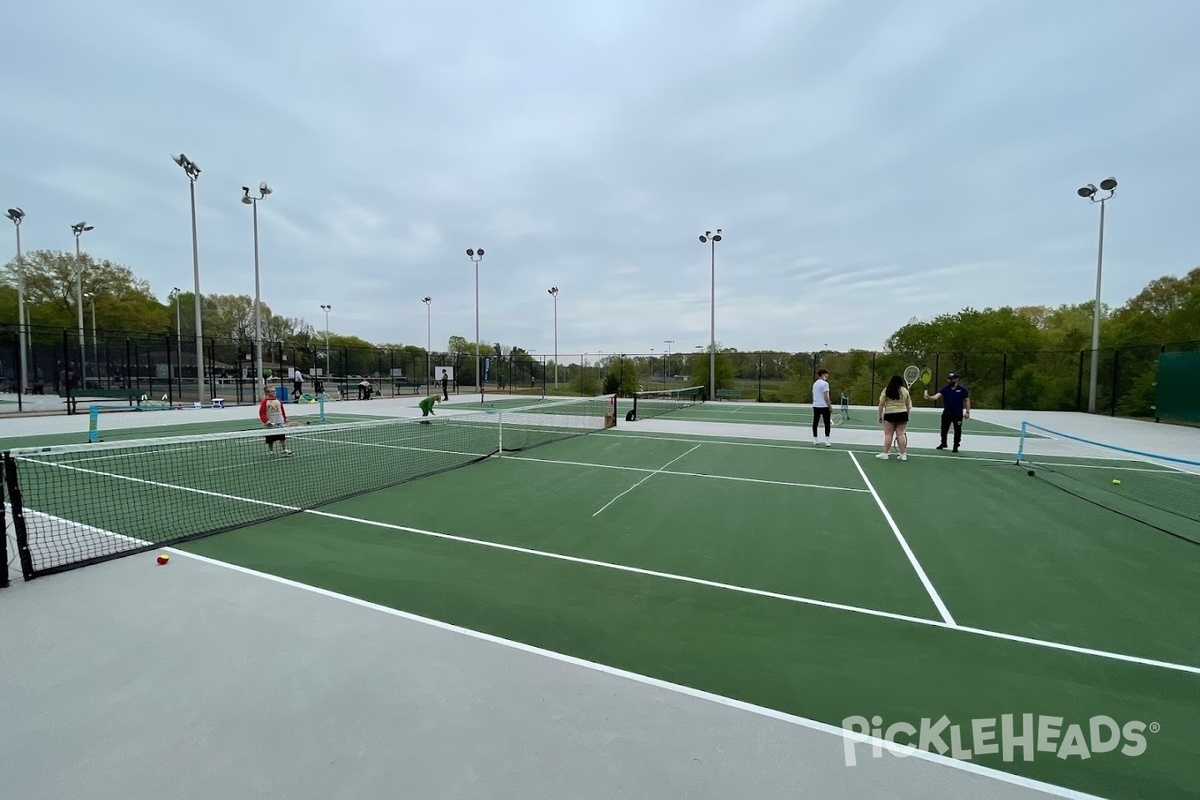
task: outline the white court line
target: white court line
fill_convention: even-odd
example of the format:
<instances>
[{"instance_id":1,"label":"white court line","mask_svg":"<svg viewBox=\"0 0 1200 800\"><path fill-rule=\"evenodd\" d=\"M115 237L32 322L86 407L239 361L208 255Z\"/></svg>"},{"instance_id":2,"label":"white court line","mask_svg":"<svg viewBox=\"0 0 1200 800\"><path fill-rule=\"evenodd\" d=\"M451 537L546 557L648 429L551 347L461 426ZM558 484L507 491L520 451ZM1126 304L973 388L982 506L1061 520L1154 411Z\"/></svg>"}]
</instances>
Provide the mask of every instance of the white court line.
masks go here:
<instances>
[{"instance_id":1,"label":"white court line","mask_svg":"<svg viewBox=\"0 0 1200 800\"><path fill-rule=\"evenodd\" d=\"M697 443L696 446L681 454L662 467L649 473L639 481L624 491L614 497L591 516L595 517L602 512L623 496L632 491L655 475L660 473L672 464L700 447L703 443Z\"/></svg>"},{"instance_id":2,"label":"white court line","mask_svg":"<svg viewBox=\"0 0 1200 800\"><path fill-rule=\"evenodd\" d=\"M1192 674L1200 675L1200 667L1124 654L962 625L951 625L941 621L808 598L788 595L679 575L509 545L321 511L158 482L64 465L39 462L45 465L175 490L277 508L292 512L302 511L307 514L491 548L633 573L824 608L948 630L1034 646ZM85 528L91 527L71 522Z\"/></svg>"},{"instance_id":3,"label":"white court line","mask_svg":"<svg viewBox=\"0 0 1200 800\"><path fill-rule=\"evenodd\" d=\"M902 534L889 511L879 496L853 452L849 455L859 473L866 484L877 505L883 514L889 526L896 537L911 564L946 624L952 627L957 627L956 623Z\"/></svg>"},{"instance_id":4,"label":"white court line","mask_svg":"<svg viewBox=\"0 0 1200 800\"><path fill-rule=\"evenodd\" d=\"M860 488L752 478L736 476L714 475L700 473L604 464L507 455L504 460L510 460L583 467L640 472L689 477L705 478L725 481L744 482L802 488L807 488L858 493L868 493L867 489Z\"/></svg>"}]
</instances>

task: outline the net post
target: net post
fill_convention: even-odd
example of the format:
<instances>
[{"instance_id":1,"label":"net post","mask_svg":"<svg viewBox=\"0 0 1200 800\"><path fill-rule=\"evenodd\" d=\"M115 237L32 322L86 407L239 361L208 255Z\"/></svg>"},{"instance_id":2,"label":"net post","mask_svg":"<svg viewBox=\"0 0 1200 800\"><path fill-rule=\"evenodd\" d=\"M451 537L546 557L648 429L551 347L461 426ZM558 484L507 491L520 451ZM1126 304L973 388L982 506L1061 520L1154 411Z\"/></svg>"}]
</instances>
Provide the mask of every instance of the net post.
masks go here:
<instances>
[{"instance_id":1,"label":"net post","mask_svg":"<svg viewBox=\"0 0 1200 800\"><path fill-rule=\"evenodd\" d=\"M1027 428L1028 422L1023 420L1021 423L1020 434L1017 453L1017 464L1020 465L1023 460L1024 444L1027 433Z\"/></svg>"},{"instance_id":2,"label":"net post","mask_svg":"<svg viewBox=\"0 0 1200 800\"><path fill-rule=\"evenodd\" d=\"M0 574L0 589L9 587L10 583L8 575L7 530L0 531L0 564L4 570ZM3 488L3 483L0 481L0 518L7 520L7 505ZM7 451L2 457L5 462L9 458Z\"/></svg>"},{"instance_id":3,"label":"net post","mask_svg":"<svg viewBox=\"0 0 1200 800\"><path fill-rule=\"evenodd\" d=\"M22 574L25 580L30 580L34 574L31 554L29 548L28 535L16 462L10 453L6 452L3 457L4 479L7 488L12 521L16 540L17 552L21 564ZM7 558L5 569L7 573Z\"/></svg>"},{"instance_id":4,"label":"net post","mask_svg":"<svg viewBox=\"0 0 1200 800\"><path fill-rule=\"evenodd\" d=\"M98 404L91 404L89 407L89 419L88 442L94 442L98 440L98 428L99 408Z\"/></svg>"},{"instance_id":5,"label":"net post","mask_svg":"<svg viewBox=\"0 0 1200 800\"><path fill-rule=\"evenodd\" d=\"M325 412L325 399L323 391L318 397L319 411L319 420L322 422L326 421Z\"/></svg>"},{"instance_id":6,"label":"net post","mask_svg":"<svg viewBox=\"0 0 1200 800\"><path fill-rule=\"evenodd\" d=\"M497 456L502 457L504 451L503 432L504 411L497 411L498 425L498 443Z\"/></svg>"}]
</instances>

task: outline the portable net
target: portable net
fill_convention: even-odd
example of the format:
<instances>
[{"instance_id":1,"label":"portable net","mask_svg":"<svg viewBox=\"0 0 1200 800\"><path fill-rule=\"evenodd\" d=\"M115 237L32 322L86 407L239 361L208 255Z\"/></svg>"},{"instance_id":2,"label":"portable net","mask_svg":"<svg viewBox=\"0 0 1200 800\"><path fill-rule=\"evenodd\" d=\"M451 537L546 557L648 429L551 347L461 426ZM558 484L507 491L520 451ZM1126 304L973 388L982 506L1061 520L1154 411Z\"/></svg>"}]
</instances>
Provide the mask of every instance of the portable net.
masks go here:
<instances>
[{"instance_id":1,"label":"portable net","mask_svg":"<svg viewBox=\"0 0 1200 800\"><path fill-rule=\"evenodd\" d=\"M615 422L611 395L507 410L372 421L15 450L4 454L5 471L22 571L29 578L259 523L472 464L502 452L520 451L604 429ZM284 433L292 456L284 458L280 442L270 456L264 437Z\"/></svg>"},{"instance_id":2,"label":"portable net","mask_svg":"<svg viewBox=\"0 0 1200 800\"><path fill-rule=\"evenodd\" d=\"M1037 476L1082 499L1182 539L1200 544L1200 462L1132 450L1089 440L1023 422L1016 461Z\"/></svg>"},{"instance_id":3,"label":"portable net","mask_svg":"<svg viewBox=\"0 0 1200 800\"><path fill-rule=\"evenodd\" d=\"M634 394L633 411L633 418L638 419L655 417L674 412L694 405L702 400L705 391L705 387L691 387L680 389L638 392Z\"/></svg>"}]
</instances>

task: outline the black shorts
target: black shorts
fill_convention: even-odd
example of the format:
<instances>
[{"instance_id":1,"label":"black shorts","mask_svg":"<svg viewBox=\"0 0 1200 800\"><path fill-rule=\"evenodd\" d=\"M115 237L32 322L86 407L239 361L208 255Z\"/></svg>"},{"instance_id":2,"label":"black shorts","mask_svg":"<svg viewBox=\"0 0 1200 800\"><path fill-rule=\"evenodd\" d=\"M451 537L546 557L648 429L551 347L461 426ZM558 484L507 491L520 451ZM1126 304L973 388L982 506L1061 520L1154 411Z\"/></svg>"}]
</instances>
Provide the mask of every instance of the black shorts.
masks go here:
<instances>
[{"instance_id":1,"label":"black shorts","mask_svg":"<svg viewBox=\"0 0 1200 800\"><path fill-rule=\"evenodd\" d=\"M909 420L909 412L894 412L892 413L888 413L884 415L884 421L895 424L906 424Z\"/></svg>"},{"instance_id":2,"label":"black shorts","mask_svg":"<svg viewBox=\"0 0 1200 800\"><path fill-rule=\"evenodd\" d=\"M266 443L271 444L277 442L283 442L286 440L286 436L283 434L274 434L266 436Z\"/></svg>"}]
</instances>

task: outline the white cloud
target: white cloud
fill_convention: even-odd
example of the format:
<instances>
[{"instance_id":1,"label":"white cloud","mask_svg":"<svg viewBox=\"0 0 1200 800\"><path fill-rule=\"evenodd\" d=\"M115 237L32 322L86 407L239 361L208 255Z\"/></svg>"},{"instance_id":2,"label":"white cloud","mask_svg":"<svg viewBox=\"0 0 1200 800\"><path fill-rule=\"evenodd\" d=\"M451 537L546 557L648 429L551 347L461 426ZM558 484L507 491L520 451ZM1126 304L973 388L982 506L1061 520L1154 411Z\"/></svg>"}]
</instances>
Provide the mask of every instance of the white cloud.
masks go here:
<instances>
[{"instance_id":1,"label":"white cloud","mask_svg":"<svg viewBox=\"0 0 1200 800\"><path fill-rule=\"evenodd\" d=\"M253 293L250 219L239 189L266 179L276 191L260 208L264 298L274 310L324 325L318 305L332 302L334 329L379 341L425 341L424 294L433 295L434 343L474 332L474 280L464 249L482 246L480 325L483 338L546 352L553 347L551 284L560 286L559 352L646 350L674 338L682 351L708 340L709 252L695 237L706 229L724 228L717 254L717 337L742 350L874 347L906 320L974 306L1086 301L1094 268L1096 210L1073 196L1076 186L1114 174L1122 181L1106 240L1106 302L1119 303L1152 278L1196 265L1194 230L1178 184L1200 167L1193 140L1200 112L1193 100L1200 58L1188 34L1200 24L1200 7L1187 4L925 0L870 10L838 2L604 2L401 6L381 0L329 4L219 1L185 9L144 0L120 0L94 7L47 0L21 6L5 17L7 56L22 69L0 109L0 200L26 209L25 247L71 248L68 224L84 218L98 228L86 243L95 255L121 260L146 277L163 298L173 285L192 285L187 181L167 155L183 150L205 170L196 186L204 291Z\"/></svg>"}]
</instances>

